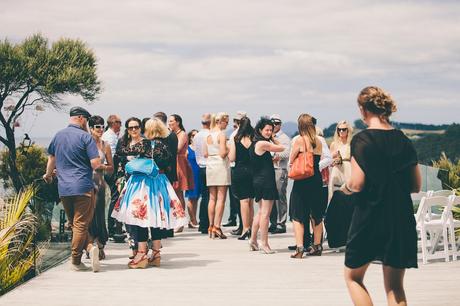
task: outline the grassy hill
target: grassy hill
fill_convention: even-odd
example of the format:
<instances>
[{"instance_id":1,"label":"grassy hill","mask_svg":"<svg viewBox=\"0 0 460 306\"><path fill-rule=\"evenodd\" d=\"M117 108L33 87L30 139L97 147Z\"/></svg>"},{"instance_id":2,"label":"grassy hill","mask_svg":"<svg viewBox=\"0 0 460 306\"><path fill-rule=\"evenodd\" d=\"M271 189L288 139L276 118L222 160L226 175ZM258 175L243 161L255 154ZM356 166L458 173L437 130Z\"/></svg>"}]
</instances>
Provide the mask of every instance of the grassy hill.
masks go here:
<instances>
[{"instance_id":1,"label":"grassy hill","mask_svg":"<svg viewBox=\"0 0 460 306\"><path fill-rule=\"evenodd\" d=\"M414 145L417 151L420 163L426 164L430 164L434 160L438 160L440 157L442 152L445 152L448 158L454 162L460 160L460 124L452 124L447 128L443 134L435 134L427 135L421 138L414 141Z\"/></svg>"}]
</instances>

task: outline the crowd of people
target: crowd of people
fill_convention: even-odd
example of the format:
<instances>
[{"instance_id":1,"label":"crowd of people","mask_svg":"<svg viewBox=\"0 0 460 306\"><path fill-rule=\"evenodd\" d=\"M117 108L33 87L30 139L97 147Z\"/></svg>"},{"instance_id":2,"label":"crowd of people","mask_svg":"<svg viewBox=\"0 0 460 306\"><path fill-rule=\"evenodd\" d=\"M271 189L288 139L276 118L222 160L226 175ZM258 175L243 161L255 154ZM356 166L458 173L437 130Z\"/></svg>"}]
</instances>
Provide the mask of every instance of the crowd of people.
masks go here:
<instances>
[{"instance_id":1,"label":"crowd of people","mask_svg":"<svg viewBox=\"0 0 460 306\"><path fill-rule=\"evenodd\" d=\"M362 278L370 261L377 259L384 262L384 277L398 280L399 287L391 292L394 299L403 296L402 281L404 268L416 266L416 243L415 226L407 210L410 191L416 191L420 183L415 152L405 136L390 126L389 116L397 109L390 95L376 87L366 87L359 95L358 104L363 120L370 128L354 136L352 126L345 121L338 122L332 143L328 145L313 116L303 113L298 117L298 134L292 139L281 130L283 122L278 114L262 117L254 126L245 112L240 111L233 118L234 131L227 137L226 132L230 117L227 113L203 114L201 118L201 129L186 131L180 115L157 112L151 117L143 119L132 117L124 122L125 131L121 133L122 119L117 115L108 116L107 125L101 116L91 116L87 110L77 106L71 109L69 126L55 135L48 149L50 155L44 180L48 181L57 174L59 193L73 230L71 267L75 270L90 269L80 261L84 251L90 257L93 271L100 270L99 260L105 259L104 247L109 238L125 227L132 251L128 268L143 268L161 265L161 240L183 231L185 226L208 235L212 239L228 239L221 226L236 226L237 216L240 224L232 233L240 240L249 239L249 251L259 251L265 254L274 254L269 242L269 233L285 233L288 216L293 223L295 245L289 246L294 252L290 257L321 256L323 249L323 220L327 206L337 189L346 194L359 193L362 205L357 205L351 223L346 254L346 279L353 300L366 299L366 293ZM286 195L290 165L306 152L312 155L312 176L294 180L289 202ZM222 223L227 196L230 201L230 216L226 225ZM390 222L393 229L391 237L381 228ZM394 221L387 213L394 210L403 216ZM110 188L111 200L106 200L106 188ZM409 182L399 185L395 183L401 178ZM106 217L106 202L110 203L109 213ZM391 197L387 196L388 191L395 191ZM258 204L257 214L254 209L254 203ZM397 237L402 229L405 233Z\"/></svg>"}]
</instances>

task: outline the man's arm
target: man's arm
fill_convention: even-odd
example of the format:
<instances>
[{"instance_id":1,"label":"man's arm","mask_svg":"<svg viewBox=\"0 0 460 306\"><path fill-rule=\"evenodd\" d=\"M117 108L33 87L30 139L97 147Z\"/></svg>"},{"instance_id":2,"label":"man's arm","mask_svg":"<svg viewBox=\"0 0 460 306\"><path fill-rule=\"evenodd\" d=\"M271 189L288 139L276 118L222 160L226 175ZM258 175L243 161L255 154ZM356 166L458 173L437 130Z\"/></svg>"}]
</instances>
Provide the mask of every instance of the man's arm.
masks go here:
<instances>
[{"instance_id":1,"label":"man's arm","mask_svg":"<svg viewBox=\"0 0 460 306\"><path fill-rule=\"evenodd\" d=\"M285 134L283 134L282 137L279 138L280 144L284 146L285 148L285 150L284 151L277 154L279 156L280 160L288 160L290 156L290 141L289 137Z\"/></svg>"},{"instance_id":2,"label":"man's arm","mask_svg":"<svg viewBox=\"0 0 460 306\"><path fill-rule=\"evenodd\" d=\"M56 163L55 156L53 155L49 155L46 170L46 172L43 176L44 181L47 183L51 183L52 181L53 173L55 169Z\"/></svg>"}]
</instances>

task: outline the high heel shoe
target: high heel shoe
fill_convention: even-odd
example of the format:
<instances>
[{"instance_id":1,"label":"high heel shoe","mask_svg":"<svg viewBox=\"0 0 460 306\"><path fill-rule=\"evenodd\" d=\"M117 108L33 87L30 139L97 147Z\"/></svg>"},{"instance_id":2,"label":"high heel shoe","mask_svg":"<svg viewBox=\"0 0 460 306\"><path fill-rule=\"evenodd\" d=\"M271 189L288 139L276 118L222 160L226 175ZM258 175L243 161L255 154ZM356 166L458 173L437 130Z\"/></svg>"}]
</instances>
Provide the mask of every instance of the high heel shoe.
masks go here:
<instances>
[{"instance_id":1,"label":"high heel shoe","mask_svg":"<svg viewBox=\"0 0 460 306\"><path fill-rule=\"evenodd\" d=\"M158 250L152 249L152 256L148 258L148 262L149 266L151 266L160 267L161 261L161 259L160 250Z\"/></svg>"},{"instance_id":2,"label":"high heel shoe","mask_svg":"<svg viewBox=\"0 0 460 306\"><path fill-rule=\"evenodd\" d=\"M236 239L241 240L245 240L247 238L249 239L251 235L251 230L249 229L243 233L243 234Z\"/></svg>"},{"instance_id":3,"label":"high heel shoe","mask_svg":"<svg viewBox=\"0 0 460 306\"><path fill-rule=\"evenodd\" d=\"M321 244L316 244L318 245L312 245L310 250L305 254L308 256L321 256L322 254L323 248Z\"/></svg>"},{"instance_id":4,"label":"high heel shoe","mask_svg":"<svg viewBox=\"0 0 460 306\"><path fill-rule=\"evenodd\" d=\"M175 229L174 232L175 233L182 233L184 229L184 226L182 226L180 227Z\"/></svg>"},{"instance_id":5,"label":"high heel shoe","mask_svg":"<svg viewBox=\"0 0 460 306\"><path fill-rule=\"evenodd\" d=\"M250 240L249 241L249 250L252 251L259 251L259 247L257 243L255 243Z\"/></svg>"},{"instance_id":6,"label":"high heel shoe","mask_svg":"<svg viewBox=\"0 0 460 306\"><path fill-rule=\"evenodd\" d=\"M263 246L259 248L260 252L264 254L272 254L277 253L268 246Z\"/></svg>"},{"instance_id":7,"label":"high heel shoe","mask_svg":"<svg viewBox=\"0 0 460 306\"><path fill-rule=\"evenodd\" d=\"M199 225L198 224L194 224L191 222L188 223L188 228L191 229L195 229L199 227Z\"/></svg>"},{"instance_id":8,"label":"high heel shoe","mask_svg":"<svg viewBox=\"0 0 460 306\"><path fill-rule=\"evenodd\" d=\"M143 269L147 267L149 263L148 260L148 258L145 252L138 251L138 254L143 254L141 258L137 261L134 260L136 259L131 260L128 264L128 266L130 269L134 269L141 268Z\"/></svg>"},{"instance_id":9,"label":"high heel shoe","mask_svg":"<svg viewBox=\"0 0 460 306\"><path fill-rule=\"evenodd\" d=\"M220 239L227 239L227 236L222 232L221 228L218 227L214 227L213 230L213 238L217 238L216 237Z\"/></svg>"},{"instance_id":10,"label":"high heel shoe","mask_svg":"<svg viewBox=\"0 0 460 306\"><path fill-rule=\"evenodd\" d=\"M297 246L296 248L296 252L289 257L293 258L300 259L302 258L305 251L304 247L302 246Z\"/></svg>"}]
</instances>

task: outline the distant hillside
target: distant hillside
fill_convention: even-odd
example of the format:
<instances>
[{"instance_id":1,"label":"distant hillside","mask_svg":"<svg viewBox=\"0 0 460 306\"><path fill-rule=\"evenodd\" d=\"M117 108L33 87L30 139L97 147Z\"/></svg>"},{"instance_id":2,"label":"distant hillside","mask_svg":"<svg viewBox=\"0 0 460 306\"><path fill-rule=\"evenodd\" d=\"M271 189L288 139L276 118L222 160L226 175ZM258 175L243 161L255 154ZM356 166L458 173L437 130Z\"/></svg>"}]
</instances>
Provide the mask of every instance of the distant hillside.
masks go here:
<instances>
[{"instance_id":1,"label":"distant hillside","mask_svg":"<svg viewBox=\"0 0 460 306\"><path fill-rule=\"evenodd\" d=\"M440 125L427 124L415 123L407 123L392 121L391 123L395 128L403 130L406 134L422 136L432 134L440 134L444 132L449 126L448 124ZM324 129L324 133L325 137L331 137L334 135L337 124L333 123L328 127ZM362 120L358 119L353 122L354 128L361 130L366 128L366 126Z\"/></svg>"},{"instance_id":2,"label":"distant hillside","mask_svg":"<svg viewBox=\"0 0 460 306\"><path fill-rule=\"evenodd\" d=\"M428 135L418 140L414 141L414 145L417 151L420 163L426 164L430 164L434 160L438 160L442 152L446 153L447 157L453 161L456 161L460 159L460 124L453 124L448 126L444 134L436 135L437 134Z\"/></svg>"}]
</instances>

